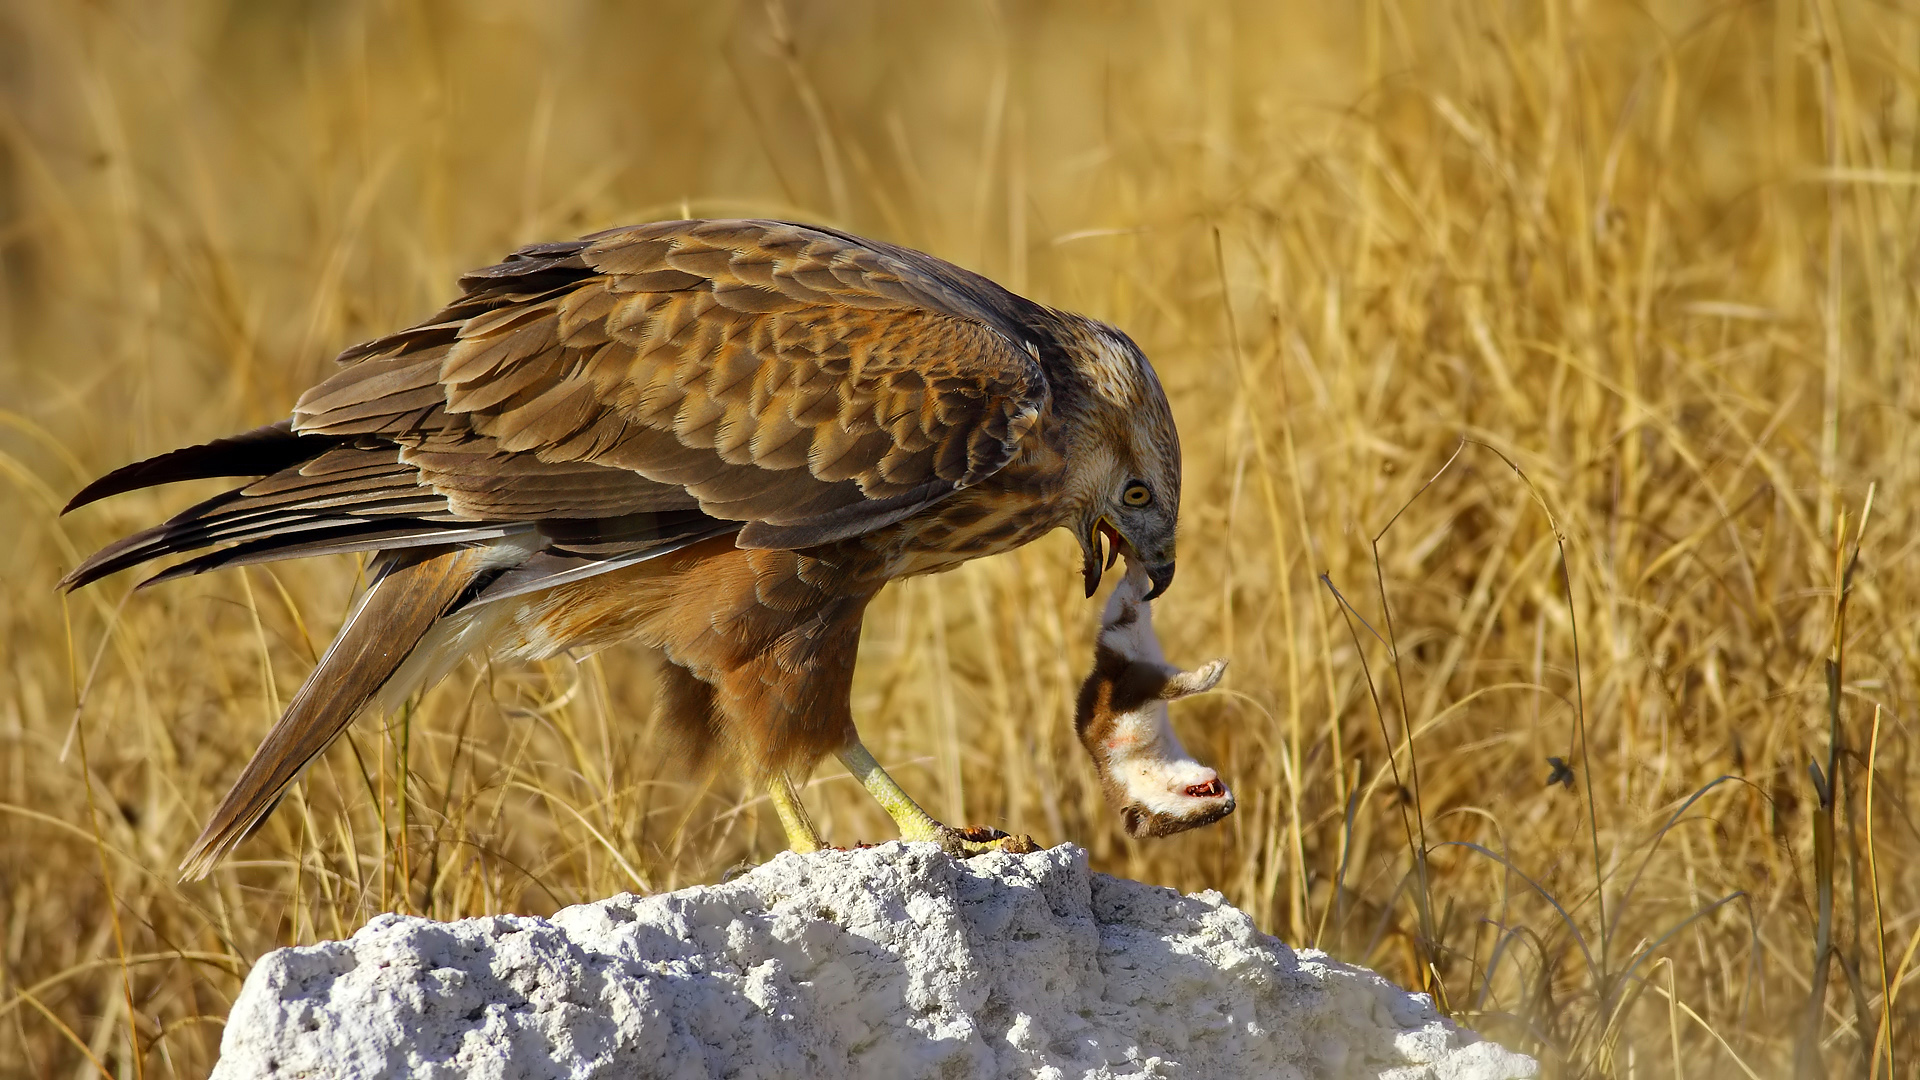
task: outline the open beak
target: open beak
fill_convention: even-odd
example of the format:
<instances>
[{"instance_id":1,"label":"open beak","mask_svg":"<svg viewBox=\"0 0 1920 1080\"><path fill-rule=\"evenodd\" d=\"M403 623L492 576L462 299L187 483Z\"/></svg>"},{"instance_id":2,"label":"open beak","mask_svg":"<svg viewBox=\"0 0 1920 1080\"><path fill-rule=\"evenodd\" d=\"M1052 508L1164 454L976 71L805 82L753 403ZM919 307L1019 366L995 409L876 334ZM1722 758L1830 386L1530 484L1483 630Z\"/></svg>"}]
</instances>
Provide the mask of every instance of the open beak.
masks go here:
<instances>
[{"instance_id":1,"label":"open beak","mask_svg":"<svg viewBox=\"0 0 1920 1080\"><path fill-rule=\"evenodd\" d=\"M1093 523L1086 538L1083 572L1087 596L1091 598L1099 586L1105 570L1110 569L1121 554L1126 555L1131 562L1140 560L1133 546L1106 517L1102 516ZM1143 599L1149 602L1165 591L1174 577L1175 563L1171 561L1146 567L1146 571L1152 587Z\"/></svg>"},{"instance_id":2,"label":"open beak","mask_svg":"<svg viewBox=\"0 0 1920 1080\"><path fill-rule=\"evenodd\" d=\"M1104 515L1095 521L1089 532L1083 569L1087 597L1091 598L1097 589L1106 569L1110 569L1120 554L1125 542L1118 531Z\"/></svg>"}]
</instances>

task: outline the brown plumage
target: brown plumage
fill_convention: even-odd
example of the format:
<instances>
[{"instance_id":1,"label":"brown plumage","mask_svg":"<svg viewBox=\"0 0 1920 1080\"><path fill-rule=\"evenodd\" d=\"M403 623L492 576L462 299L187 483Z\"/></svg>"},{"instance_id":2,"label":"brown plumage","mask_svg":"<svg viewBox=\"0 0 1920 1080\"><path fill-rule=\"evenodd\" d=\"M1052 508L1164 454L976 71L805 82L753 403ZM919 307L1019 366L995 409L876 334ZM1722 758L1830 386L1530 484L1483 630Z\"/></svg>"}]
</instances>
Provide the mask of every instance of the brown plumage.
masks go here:
<instances>
[{"instance_id":1,"label":"brown plumage","mask_svg":"<svg viewBox=\"0 0 1920 1080\"><path fill-rule=\"evenodd\" d=\"M1121 549L1149 565L1155 594L1171 579L1179 489L1178 437L1151 365L1119 330L1025 300L976 275L920 253L815 227L764 221L660 222L522 250L461 278L462 295L424 323L345 351L340 371L302 395L288 421L127 466L87 486L67 509L126 490L199 477L259 477L94 554L65 579L70 588L166 554L200 552L154 580L248 562L352 551L379 552L381 572L357 611L211 820L184 865L202 874L265 816L290 782L363 707L392 707L477 647L526 658L637 640L669 661L668 717L693 749L724 748L771 788L796 848L819 844L787 783L838 751L911 834L950 834L910 804L858 745L847 700L863 609L885 582L1010 549L1060 526L1080 537L1088 595Z\"/></svg>"}]
</instances>

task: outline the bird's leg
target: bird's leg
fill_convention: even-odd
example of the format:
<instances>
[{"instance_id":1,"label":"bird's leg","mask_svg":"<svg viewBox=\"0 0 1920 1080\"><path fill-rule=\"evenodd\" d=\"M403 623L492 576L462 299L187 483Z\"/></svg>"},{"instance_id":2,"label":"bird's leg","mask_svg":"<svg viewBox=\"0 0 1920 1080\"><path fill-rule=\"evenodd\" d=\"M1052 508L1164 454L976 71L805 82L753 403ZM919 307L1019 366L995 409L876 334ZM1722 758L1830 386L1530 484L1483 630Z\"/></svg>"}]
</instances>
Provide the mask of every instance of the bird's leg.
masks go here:
<instances>
[{"instance_id":1,"label":"bird's leg","mask_svg":"<svg viewBox=\"0 0 1920 1080\"><path fill-rule=\"evenodd\" d=\"M803 854L824 849L826 845L813 825L787 774L782 770L768 782L768 793L778 815L789 842L790 850Z\"/></svg>"},{"instance_id":2,"label":"bird's leg","mask_svg":"<svg viewBox=\"0 0 1920 1080\"><path fill-rule=\"evenodd\" d=\"M1030 837L1012 836L985 828L956 829L942 824L920 807L882 768L857 738L838 754L841 760L895 822L902 840L936 842L950 853L962 857L991 850L1022 852L1038 851Z\"/></svg>"},{"instance_id":3,"label":"bird's leg","mask_svg":"<svg viewBox=\"0 0 1920 1080\"><path fill-rule=\"evenodd\" d=\"M915 802L882 768L867 749L857 739L839 754L841 760L895 822L902 839L912 841L939 841L944 827Z\"/></svg>"}]
</instances>

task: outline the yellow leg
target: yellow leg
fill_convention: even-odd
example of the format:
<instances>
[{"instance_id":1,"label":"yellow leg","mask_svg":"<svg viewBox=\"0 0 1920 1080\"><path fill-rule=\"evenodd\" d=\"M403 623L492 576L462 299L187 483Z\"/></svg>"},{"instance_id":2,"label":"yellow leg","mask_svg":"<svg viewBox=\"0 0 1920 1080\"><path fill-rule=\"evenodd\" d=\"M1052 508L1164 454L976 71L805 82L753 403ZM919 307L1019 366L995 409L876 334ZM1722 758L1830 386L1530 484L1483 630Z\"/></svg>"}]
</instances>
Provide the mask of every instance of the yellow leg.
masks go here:
<instances>
[{"instance_id":1,"label":"yellow leg","mask_svg":"<svg viewBox=\"0 0 1920 1080\"><path fill-rule=\"evenodd\" d=\"M904 841L934 841L951 854L963 857L988 851L1031 852L1040 850L1030 837L1009 835L987 828L956 830L940 823L919 806L881 767L857 739L839 753L841 760L895 822Z\"/></svg>"},{"instance_id":2,"label":"yellow leg","mask_svg":"<svg viewBox=\"0 0 1920 1080\"><path fill-rule=\"evenodd\" d=\"M802 854L820 850L826 846L811 822L789 778L784 772L776 775L768 784L768 792L788 839L791 850Z\"/></svg>"},{"instance_id":3,"label":"yellow leg","mask_svg":"<svg viewBox=\"0 0 1920 1080\"><path fill-rule=\"evenodd\" d=\"M887 774L864 746L856 740L838 754L840 759L896 823L902 839L912 841L939 841L947 830L921 807Z\"/></svg>"}]
</instances>

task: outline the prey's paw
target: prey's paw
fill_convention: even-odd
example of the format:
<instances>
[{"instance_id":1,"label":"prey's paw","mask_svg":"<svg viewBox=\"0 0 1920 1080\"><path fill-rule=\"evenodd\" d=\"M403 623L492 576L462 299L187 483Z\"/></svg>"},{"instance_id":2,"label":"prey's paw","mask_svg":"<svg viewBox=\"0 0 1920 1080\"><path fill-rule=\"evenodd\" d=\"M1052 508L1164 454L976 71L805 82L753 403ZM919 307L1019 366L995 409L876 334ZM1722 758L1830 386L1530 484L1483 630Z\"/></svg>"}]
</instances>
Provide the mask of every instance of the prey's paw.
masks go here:
<instances>
[{"instance_id":1,"label":"prey's paw","mask_svg":"<svg viewBox=\"0 0 1920 1080\"><path fill-rule=\"evenodd\" d=\"M1164 700L1173 700L1210 691L1218 685L1228 665L1227 658L1217 658L1191 671L1180 672L1169 678L1162 693Z\"/></svg>"},{"instance_id":2,"label":"prey's paw","mask_svg":"<svg viewBox=\"0 0 1920 1080\"><path fill-rule=\"evenodd\" d=\"M966 858L992 851L1022 854L1034 853L1042 850L1028 834L1011 834L986 826L973 826L959 827L943 826L938 841L943 850L957 858Z\"/></svg>"}]
</instances>

